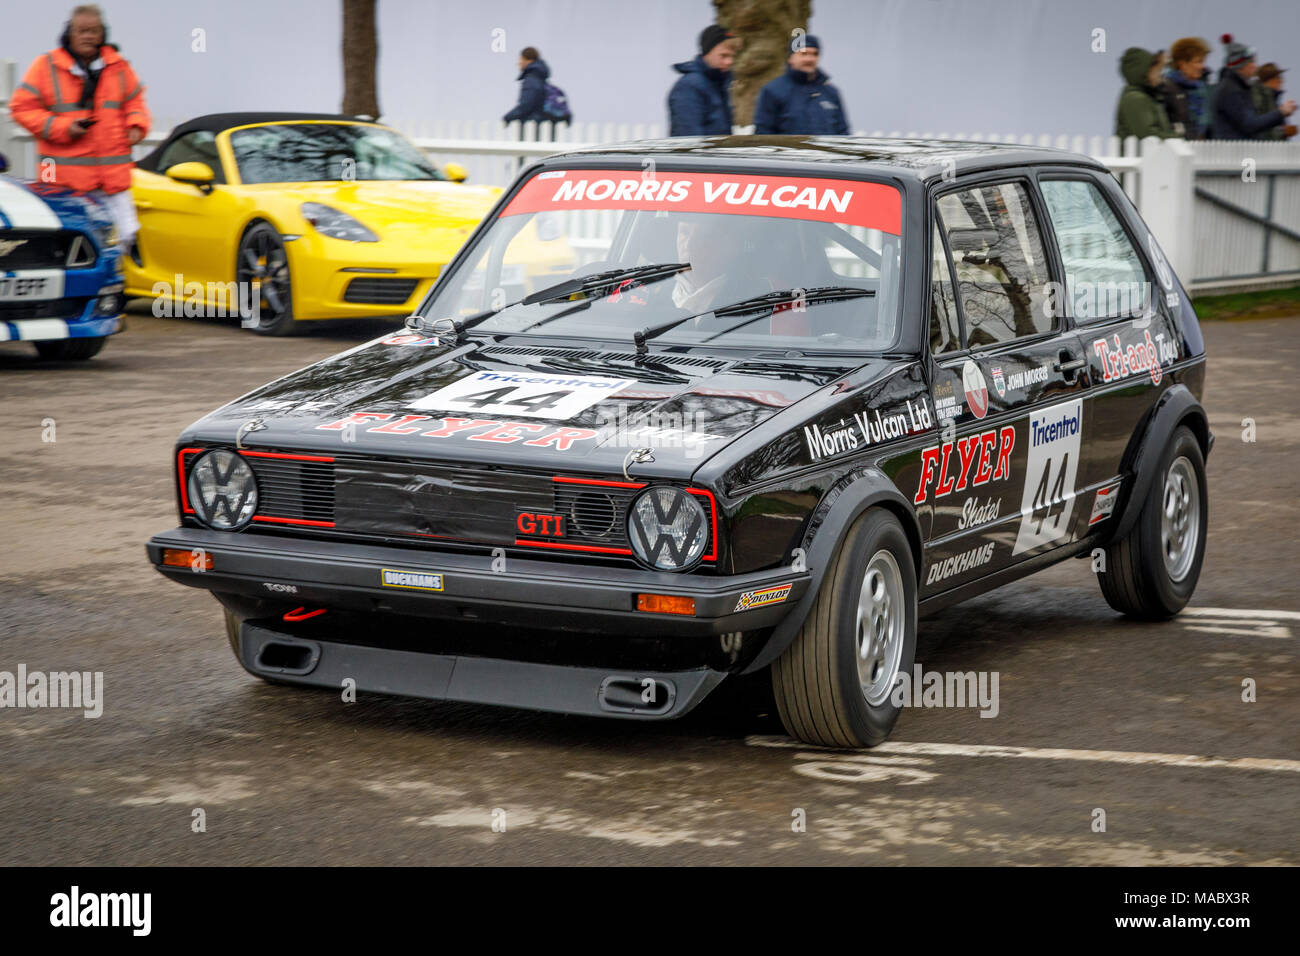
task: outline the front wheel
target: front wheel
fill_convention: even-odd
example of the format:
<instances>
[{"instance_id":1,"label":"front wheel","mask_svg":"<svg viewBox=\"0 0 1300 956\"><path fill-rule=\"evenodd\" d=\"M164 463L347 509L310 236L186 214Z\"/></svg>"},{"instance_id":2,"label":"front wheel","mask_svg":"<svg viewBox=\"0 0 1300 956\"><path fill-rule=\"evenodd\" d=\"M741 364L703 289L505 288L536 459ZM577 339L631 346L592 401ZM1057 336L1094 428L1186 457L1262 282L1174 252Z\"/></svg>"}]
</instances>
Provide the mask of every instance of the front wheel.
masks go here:
<instances>
[{"instance_id":1,"label":"front wheel","mask_svg":"<svg viewBox=\"0 0 1300 956\"><path fill-rule=\"evenodd\" d=\"M241 306L246 302L255 310L252 316L243 316L243 321L257 334L275 336L292 335L301 327L293 316L291 279L287 252L278 231L267 222L259 222L249 228L241 239L237 255L236 272L238 295Z\"/></svg>"},{"instance_id":2,"label":"front wheel","mask_svg":"<svg viewBox=\"0 0 1300 956\"><path fill-rule=\"evenodd\" d=\"M1203 560L1208 519L1208 497L1203 455L1198 441L1187 427L1176 428L1161 458L1155 479L1142 502L1131 502L1129 506L1142 508L1136 522L1125 537L1107 546L1105 565L1097 572L1102 592L1111 608L1138 619L1159 620L1173 616L1186 605L1196 587Z\"/></svg>"},{"instance_id":3,"label":"front wheel","mask_svg":"<svg viewBox=\"0 0 1300 956\"><path fill-rule=\"evenodd\" d=\"M103 348L107 337L97 336L45 341L37 341L33 343L40 359L58 361L84 361L96 355Z\"/></svg>"},{"instance_id":4,"label":"front wheel","mask_svg":"<svg viewBox=\"0 0 1300 956\"><path fill-rule=\"evenodd\" d=\"M899 520L887 511L873 508L858 519L841 542L825 574L815 603L792 645L772 664L772 684L780 717L788 733L803 741L824 746L853 748L880 744L888 737L902 709L892 700L899 673L910 671L916 654L917 583L911 548Z\"/></svg>"}]
</instances>

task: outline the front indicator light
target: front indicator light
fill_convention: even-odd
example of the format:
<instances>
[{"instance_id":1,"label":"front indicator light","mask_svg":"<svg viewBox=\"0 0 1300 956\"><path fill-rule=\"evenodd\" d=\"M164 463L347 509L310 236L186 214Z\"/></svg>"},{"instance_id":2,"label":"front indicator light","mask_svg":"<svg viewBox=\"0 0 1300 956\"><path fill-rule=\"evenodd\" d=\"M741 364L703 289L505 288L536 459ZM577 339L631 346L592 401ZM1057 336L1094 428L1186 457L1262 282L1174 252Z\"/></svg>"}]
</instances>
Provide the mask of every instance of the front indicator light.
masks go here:
<instances>
[{"instance_id":1,"label":"front indicator light","mask_svg":"<svg viewBox=\"0 0 1300 956\"><path fill-rule=\"evenodd\" d=\"M637 611L694 616L695 612L695 598L672 595L650 594L637 594Z\"/></svg>"},{"instance_id":2,"label":"front indicator light","mask_svg":"<svg viewBox=\"0 0 1300 956\"><path fill-rule=\"evenodd\" d=\"M196 549L163 549L162 565L167 566L185 568L196 571L212 570L213 566L212 555L204 551Z\"/></svg>"}]
</instances>

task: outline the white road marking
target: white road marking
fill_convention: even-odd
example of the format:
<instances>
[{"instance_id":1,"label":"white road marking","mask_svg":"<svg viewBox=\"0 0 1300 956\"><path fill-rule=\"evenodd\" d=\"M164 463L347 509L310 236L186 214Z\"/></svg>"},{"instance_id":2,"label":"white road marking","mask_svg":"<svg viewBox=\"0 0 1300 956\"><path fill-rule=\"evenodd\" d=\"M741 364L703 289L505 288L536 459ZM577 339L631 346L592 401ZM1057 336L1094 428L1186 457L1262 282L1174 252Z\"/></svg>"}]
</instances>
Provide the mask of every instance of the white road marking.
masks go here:
<instances>
[{"instance_id":1,"label":"white road marking","mask_svg":"<svg viewBox=\"0 0 1300 956\"><path fill-rule=\"evenodd\" d=\"M1296 611L1191 607L1187 607L1180 612L1179 617L1220 617L1300 620L1300 612Z\"/></svg>"},{"instance_id":2,"label":"white road marking","mask_svg":"<svg viewBox=\"0 0 1300 956\"><path fill-rule=\"evenodd\" d=\"M881 754L1020 758L1189 767L1211 767L1300 773L1300 760L1249 757L1229 758L1196 755L991 745L958 744L899 741L888 741L868 751L873 755ZM783 748L827 752L837 752L830 748L820 748L785 737L752 735L744 739L748 746Z\"/></svg>"},{"instance_id":3,"label":"white road marking","mask_svg":"<svg viewBox=\"0 0 1300 956\"><path fill-rule=\"evenodd\" d=\"M1300 620L1300 612L1275 610L1212 608L1184 608L1178 618L1185 630L1219 634L1234 634L1252 637L1261 637L1286 639L1294 636L1290 626L1285 621Z\"/></svg>"}]
</instances>

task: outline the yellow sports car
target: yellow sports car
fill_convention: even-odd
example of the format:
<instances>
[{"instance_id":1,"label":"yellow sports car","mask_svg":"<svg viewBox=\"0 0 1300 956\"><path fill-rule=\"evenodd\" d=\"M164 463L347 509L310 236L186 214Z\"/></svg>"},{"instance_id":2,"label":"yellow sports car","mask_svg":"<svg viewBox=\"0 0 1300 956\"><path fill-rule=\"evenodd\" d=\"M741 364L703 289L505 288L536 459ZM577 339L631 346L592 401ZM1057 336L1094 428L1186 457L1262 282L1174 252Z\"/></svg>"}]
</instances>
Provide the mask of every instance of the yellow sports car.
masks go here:
<instances>
[{"instance_id":1,"label":"yellow sports car","mask_svg":"<svg viewBox=\"0 0 1300 956\"><path fill-rule=\"evenodd\" d=\"M340 116L275 113L227 113L198 117L175 128L161 145L136 164L131 185L141 228L124 268L127 295L154 297L154 313L165 316L239 316L243 325L261 334L280 335L296 331L301 320L408 315L501 193L501 188L464 185L465 171L453 163L439 170L409 141L389 127ZM572 270L575 256L567 243L530 238L546 246L545 271Z\"/></svg>"}]
</instances>

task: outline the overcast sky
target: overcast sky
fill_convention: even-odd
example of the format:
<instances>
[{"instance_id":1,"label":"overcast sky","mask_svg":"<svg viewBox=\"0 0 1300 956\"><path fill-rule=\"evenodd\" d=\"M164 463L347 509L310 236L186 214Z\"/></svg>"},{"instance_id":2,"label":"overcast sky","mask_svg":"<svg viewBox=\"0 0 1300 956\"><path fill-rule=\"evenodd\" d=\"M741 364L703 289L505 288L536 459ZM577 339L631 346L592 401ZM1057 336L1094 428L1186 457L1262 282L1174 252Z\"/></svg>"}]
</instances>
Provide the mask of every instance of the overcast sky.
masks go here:
<instances>
[{"instance_id":1,"label":"overcast sky","mask_svg":"<svg viewBox=\"0 0 1300 956\"><path fill-rule=\"evenodd\" d=\"M1222 65L1221 32L1228 31L1285 67L1300 61L1300 17L1292 0L1091 0L813 0L812 32L823 38L823 66L841 90L855 129L970 133L1110 133L1119 87L1118 58L1127 46L1166 47L1179 35L1201 35L1212 42L1211 66ZM710 0L379 0L380 104L386 119L497 119L515 102L518 49L538 46L580 120L665 123L665 94L676 76L669 64L695 54L695 36L714 16ZM111 0L104 4L113 36L147 85L149 104L160 124L214 111L254 109L338 110L341 101L340 2L331 0ZM22 0L0 0L0 58L17 61L20 74L36 55L54 46L65 14ZM1106 52L1091 52L1094 29L1106 30ZM194 30L204 30L206 53L192 52ZM503 38L507 52L492 52L496 36Z\"/></svg>"}]
</instances>

